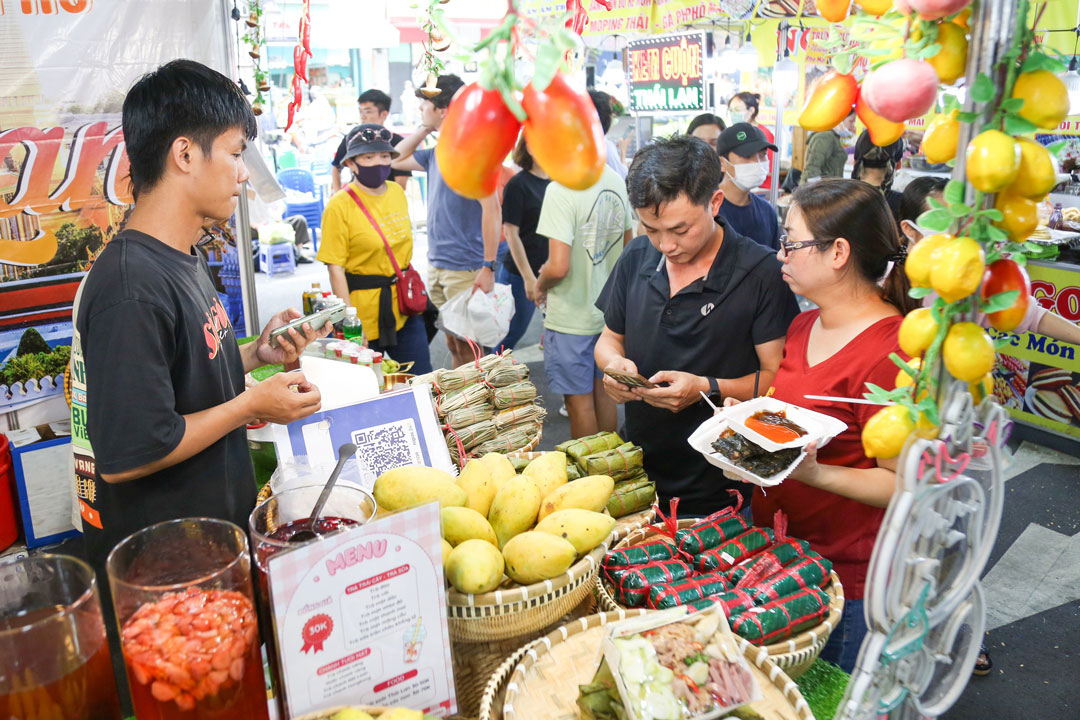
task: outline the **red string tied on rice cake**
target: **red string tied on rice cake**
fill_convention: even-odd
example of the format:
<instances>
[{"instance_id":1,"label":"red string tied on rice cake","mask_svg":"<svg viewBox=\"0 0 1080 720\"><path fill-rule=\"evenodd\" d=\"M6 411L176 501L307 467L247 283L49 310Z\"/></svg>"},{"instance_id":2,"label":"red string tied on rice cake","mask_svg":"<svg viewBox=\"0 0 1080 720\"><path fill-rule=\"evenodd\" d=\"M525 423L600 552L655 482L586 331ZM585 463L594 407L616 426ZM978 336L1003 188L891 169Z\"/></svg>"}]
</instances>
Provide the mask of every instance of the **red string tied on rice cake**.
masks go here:
<instances>
[{"instance_id":1,"label":"red string tied on rice cake","mask_svg":"<svg viewBox=\"0 0 1080 720\"><path fill-rule=\"evenodd\" d=\"M757 584L751 591L756 603L762 605L808 588L822 588L828 584L832 569L832 562L813 551L808 551L803 558L785 567Z\"/></svg>"},{"instance_id":2,"label":"red string tied on rice cake","mask_svg":"<svg viewBox=\"0 0 1080 720\"><path fill-rule=\"evenodd\" d=\"M672 559L634 566L616 571L614 580L615 598L619 604L629 607L639 607L646 602L651 587L679 581L690 577L694 573L689 565L682 560Z\"/></svg>"},{"instance_id":3,"label":"red string tied on rice cake","mask_svg":"<svg viewBox=\"0 0 1080 720\"><path fill-rule=\"evenodd\" d=\"M782 542L778 541L768 548L740 562L728 572L728 578L735 587L745 587L753 585L803 556L809 549L809 542L794 538L790 538Z\"/></svg>"},{"instance_id":4,"label":"red string tied on rice cake","mask_svg":"<svg viewBox=\"0 0 1080 720\"><path fill-rule=\"evenodd\" d=\"M729 587L728 580L723 572L715 572L702 575L693 576L682 581L652 586L649 592L647 606L653 609L665 609L712 597L727 591Z\"/></svg>"},{"instance_id":5,"label":"red string tied on rice cake","mask_svg":"<svg viewBox=\"0 0 1080 720\"><path fill-rule=\"evenodd\" d=\"M747 609L732 620L731 629L737 634L756 645L766 645L790 638L795 634L820 623L828 613L830 600L829 595L819 588L811 587L763 605Z\"/></svg>"},{"instance_id":6,"label":"red string tied on rice cake","mask_svg":"<svg viewBox=\"0 0 1080 720\"><path fill-rule=\"evenodd\" d=\"M774 530L767 528L754 527L719 546L696 555L694 559L694 568L700 572L721 571L726 572L730 570L738 563L771 546L775 539Z\"/></svg>"}]
</instances>

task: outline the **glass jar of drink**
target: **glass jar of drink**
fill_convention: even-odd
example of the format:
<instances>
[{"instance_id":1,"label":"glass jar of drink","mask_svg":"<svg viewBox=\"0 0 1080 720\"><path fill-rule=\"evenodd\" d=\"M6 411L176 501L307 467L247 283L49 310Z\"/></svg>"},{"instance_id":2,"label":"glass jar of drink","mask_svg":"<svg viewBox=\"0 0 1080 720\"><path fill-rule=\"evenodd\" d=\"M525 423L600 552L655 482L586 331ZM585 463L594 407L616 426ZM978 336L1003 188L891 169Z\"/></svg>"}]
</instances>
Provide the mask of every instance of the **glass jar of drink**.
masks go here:
<instances>
[{"instance_id":1,"label":"glass jar of drink","mask_svg":"<svg viewBox=\"0 0 1080 720\"><path fill-rule=\"evenodd\" d=\"M227 717L267 720L268 716L264 675L250 570L250 558L246 536L241 529L229 522L208 518L190 518L155 524L124 539L108 556L107 567L136 720L206 720Z\"/></svg>"},{"instance_id":2,"label":"glass jar of drink","mask_svg":"<svg viewBox=\"0 0 1080 720\"><path fill-rule=\"evenodd\" d=\"M94 572L86 563L73 557L47 554L0 563L0 718L19 718L23 720L120 720L122 716Z\"/></svg>"},{"instance_id":3,"label":"glass jar of drink","mask_svg":"<svg viewBox=\"0 0 1080 720\"><path fill-rule=\"evenodd\" d=\"M268 652L272 683L280 717L287 717L284 693L280 678L280 665L272 630L272 620L269 599L268 561L276 553L298 545L289 543L289 539L301 530L308 529L311 512L324 485L303 485L289 488L273 495L254 509L249 518L249 527L257 569L260 617ZM373 519L376 513L376 503L372 495L359 487L337 483L333 489L315 527L310 528L319 537L309 542L316 542L323 536L348 527L365 524Z\"/></svg>"}]
</instances>

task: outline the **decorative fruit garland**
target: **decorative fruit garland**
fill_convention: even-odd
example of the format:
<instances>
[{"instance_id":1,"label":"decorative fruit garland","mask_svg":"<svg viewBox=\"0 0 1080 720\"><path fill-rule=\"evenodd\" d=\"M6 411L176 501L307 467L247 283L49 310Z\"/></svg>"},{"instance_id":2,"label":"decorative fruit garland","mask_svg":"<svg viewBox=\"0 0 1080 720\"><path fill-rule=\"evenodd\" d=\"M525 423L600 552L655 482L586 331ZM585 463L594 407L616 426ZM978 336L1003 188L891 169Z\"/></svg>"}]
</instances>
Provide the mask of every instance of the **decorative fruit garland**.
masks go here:
<instances>
[{"instance_id":1,"label":"decorative fruit garland","mask_svg":"<svg viewBox=\"0 0 1080 720\"><path fill-rule=\"evenodd\" d=\"M262 20L263 12L259 0L250 0L248 7L250 13L244 20L247 29L241 39L248 45L249 49L248 53L254 63L254 74L256 89L256 97L252 103L252 110L256 116L263 112L264 102L263 93L269 91L268 74L261 68L261 48L263 44ZM239 14L235 14L234 18L239 19Z\"/></svg>"},{"instance_id":2,"label":"decorative fruit garland","mask_svg":"<svg viewBox=\"0 0 1080 720\"><path fill-rule=\"evenodd\" d=\"M310 0L303 0L301 16L299 22L298 41L293 50L294 72L292 83L292 98L288 105L288 114L285 128L286 132L292 126L296 111L301 107L303 100L303 90L302 83L310 85L307 68L307 61L313 54L310 48L310 30L311 26L310 13Z\"/></svg>"},{"instance_id":3,"label":"decorative fruit garland","mask_svg":"<svg viewBox=\"0 0 1080 720\"><path fill-rule=\"evenodd\" d=\"M909 295L918 300L937 293L932 305L909 312L899 330L899 345L912 362L890 355L899 370L894 391L869 384L866 398L887 406L872 417L863 432L863 446L870 457L896 457L911 434L935 438L941 422L938 410L938 357L952 376L968 383L976 404L992 394L996 348L1009 341L1007 332L1021 324L1032 297L1024 266L1029 256L1045 256L1045 248L1025 240L1038 225L1037 205L1057 184L1051 151L1028 136L1040 129L1054 130L1067 115L1070 101L1064 84L1057 76L1066 66L1042 48L1035 50L1034 33L1027 23L1030 0L1019 0L1013 44L994 67L994 78L980 72L967 90L980 112L962 112L955 97L947 94L939 113L928 124L922 143L929 162L955 164L961 123L971 124L974 134L965 151L965 181L953 180L946 185L941 201L928 197L929 210L918 217L919 226L936 233L921 240L910 252L903 267L912 285ZM841 122L854 107L875 145L886 146L901 138L906 121L928 114L936 104L940 84L950 85L964 75L971 0L854 0L863 12L852 24L852 49L835 31L825 45L833 49L833 70L819 81L799 117L800 126L813 131L829 130ZM818 1L818 9L825 18L837 22L846 17L852 3ZM860 84L852 72L852 56L866 57L873 65ZM991 327L1006 334L996 342L974 320L979 312L987 314Z\"/></svg>"}]
</instances>

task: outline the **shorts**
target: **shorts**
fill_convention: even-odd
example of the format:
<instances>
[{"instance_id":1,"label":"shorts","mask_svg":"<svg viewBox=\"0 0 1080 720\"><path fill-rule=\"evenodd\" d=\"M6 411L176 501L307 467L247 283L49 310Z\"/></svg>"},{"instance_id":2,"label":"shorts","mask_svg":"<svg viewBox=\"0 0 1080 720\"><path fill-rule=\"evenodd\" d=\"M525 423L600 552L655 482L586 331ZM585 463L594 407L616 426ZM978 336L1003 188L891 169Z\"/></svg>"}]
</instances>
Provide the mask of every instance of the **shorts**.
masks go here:
<instances>
[{"instance_id":1,"label":"shorts","mask_svg":"<svg viewBox=\"0 0 1080 720\"><path fill-rule=\"evenodd\" d=\"M428 296L437 308L441 308L448 300L461 293L471 289L480 270L451 270L430 266L428 270L427 287Z\"/></svg>"},{"instance_id":2,"label":"shorts","mask_svg":"<svg viewBox=\"0 0 1080 720\"><path fill-rule=\"evenodd\" d=\"M593 393L595 381L602 378L603 374L595 362L594 351L600 335L573 335L545 329L543 337L544 364L549 387L554 392L564 395L584 395Z\"/></svg>"}]
</instances>

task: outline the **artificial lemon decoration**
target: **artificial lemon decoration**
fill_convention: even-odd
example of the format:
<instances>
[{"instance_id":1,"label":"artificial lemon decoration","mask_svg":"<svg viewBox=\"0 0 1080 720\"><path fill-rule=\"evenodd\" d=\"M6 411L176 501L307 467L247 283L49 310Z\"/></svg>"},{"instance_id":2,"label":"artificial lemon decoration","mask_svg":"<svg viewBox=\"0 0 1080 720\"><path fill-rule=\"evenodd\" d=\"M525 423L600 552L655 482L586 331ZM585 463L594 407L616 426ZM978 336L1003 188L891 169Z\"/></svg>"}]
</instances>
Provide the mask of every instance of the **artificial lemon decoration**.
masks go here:
<instances>
[{"instance_id":1,"label":"artificial lemon decoration","mask_svg":"<svg viewBox=\"0 0 1080 720\"><path fill-rule=\"evenodd\" d=\"M960 128L960 123L957 117L959 110L954 110L949 113L936 116L930 123L925 131L921 145L921 151L929 163L945 163L955 158L957 150Z\"/></svg>"},{"instance_id":2,"label":"artificial lemon decoration","mask_svg":"<svg viewBox=\"0 0 1080 720\"><path fill-rule=\"evenodd\" d=\"M1009 193L1025 197L1035 201L1040 201L1052 190L1057 183L1057 178L1050 152L1042 144L1026 138L1018 138L1017 143L1021 151L1020 167L1017 176L1007 189Z\"/></svg>"},{"instance_id":3,"label":"artificial lemon decoration","mask_svg":"<svg viewBox=\"0 0 1080 720\"><path fill-rule=\"evenodd\" d=\"M979 381L969 383L969 390L972 395L974 403L978 405L985 399L993 396L994 386L993 375L988 373Z\"/></svg>"},{"instance_id":4,"label":"artificial lemon decoration","mask_svg":"<svg viewBox=\"0 0 1080 720\"><path fill-rule=\"evenodd\" d=\"M906 407L898 405L884 407L873 415L863 429L861 437L866 457L886 459L896 457L902 450L907 439L915 429L916 425L912 418L911 413Z\"/></svg>"},{"instance_id":5,"label":"artificial lemon decoration","mask_svg":"<svg viewBox=\"0 0 1080 720\"><path fill-rule=\"evenodd\" d=\"M941 45L936 55L925 59L937 72L940 82L947 85L955 83L957 79L964 75L968 46L965 30L953 22L942 22L938 27L937 43Z\"/></svg>"},{"instance_id":6,"label":"artificial lemon decoration","mask_svg":"<svg viewBox=\"0 0 1080 720\"><path fill-rule=\"evenodd\" d=\"M869 14L876 16L882 15L892 9L893 4L893 0L855 0L855 3L864 11Z\"/></svg>"},{"instance_id":7,"label":"artificial lemon decoration","mask_svg":"<svg viewBox=\"0 0 1080 720\"><path fill-rule=\"evenodd\" d=\"M930 308L918 308L909 312L902 322L898 332L898 344L905 353L914 358L920 357L931 345L938 331L938 324L934 319Z\"/></svg>"},{"instance_id":8,"label":"artificial lemon decoration","mask_svg":"<svg viewBox=\"0 0 1080 720\"><path fill-rule=\"evenodd\" d=\"M1037 203L1033 200L1007 192L1003 192L998 194L995 200L995 208L1002 213L1003 219L993 224L1005 231L1013 241L1018 242L1022 241L1034 232L1038 225Z\"/></svg>"},{"instance_id":9,"label":"artificial lemon decoration","mask_svg":"<svg viewBox=\"0 0 1080 720\"><path fill-rule=\"evenodd\" d=\"M938 433L938 426L933 423L924 413L920 411L915 428L915 432L918 437L925 439L933 439L937 437Z\"/></svg>"},{"instance_id":10,"label":"artificial lemon decoration","mask_svg":"<svg viewBox=\"0 0 1080 720\"><path fill-rule=\"evenodd\" d=\"M900 368L897 374L894 386L896 388L908 387L913 384L914 378L904 368ZM921 358L915 357L906 362L917 374L921 366Z\"/></svg>"},{"instance_id":11,"label":"artificial lemon decoration","mask_svg":"<svg viewBox=\"0 0 1080 720\"><path fill-rule=\"evenodd\" d=\"M985 268L985 254L981 245L970 237L959 237L942 246L935 256L931 274L931 286L937 294L947 302L952 303L969 296L979 288Z\"/></svg>"},{"instance_id":12,"label":"artificial lemon decoration","mask_svg":"<svg viewBox=\"0 0 1080 720\"><path fill-rule=\"evenodd\" d=\"M968 145L966 152L966 177L973 187L984 193L995 193L1005 188L1014 181L1019 171L1020 163L1020 148L1012 138L999 130L986 130L975 137Z\"/></svg>"},{"instance_id":13,"label":"artificial lemon decoration","mask_svg":"<svg viewBox=\"0 0 1080 720\"><path fill-rule=\"evenodd\" d=\"M937 234L928 236L918 241L910 251L904 263L905 271L912 286L917 287L931 287L930 274L938 251L945 245L954 239L952 235L944 234Z\"/></svg>"},{"instance_id":14,"label":"artificial lemon decoration","mask_svg":"<svg viewBox=\"0 0 1080 720\"><path fill-rule=\"evenodd\" d=\"M972 322L962 322L950 327L942 348L942 356L947 369L954 377L969 383L979 381L992 370L996 359L994 343L981 327Z\"/></svg>"},{"instance_id":15,"label":"artificial lemon decoration","mask_svg":"<svg viewBox=\"0 0 1080 720\"><path fill-rule=\"evenodd\" d=\"M1023 99L1024 103L1019 111L1019 115L1042 129L1056 129L1069 113L1070 104L1067 89L1062 80L1048 70L1042 69L1023 73L1017 77L1011 97Z\"/></svg>"}]
</instances>

